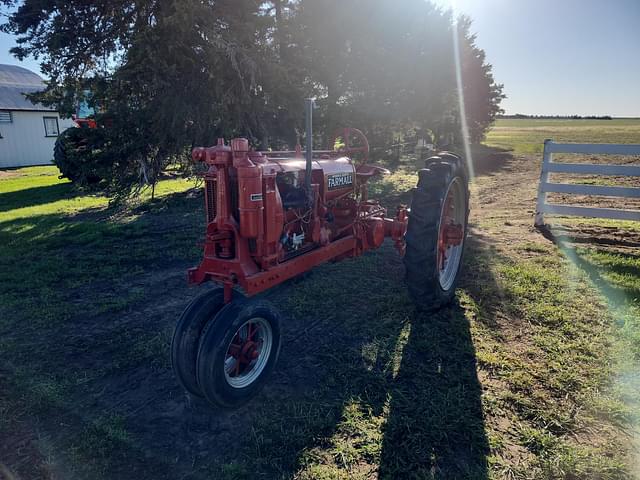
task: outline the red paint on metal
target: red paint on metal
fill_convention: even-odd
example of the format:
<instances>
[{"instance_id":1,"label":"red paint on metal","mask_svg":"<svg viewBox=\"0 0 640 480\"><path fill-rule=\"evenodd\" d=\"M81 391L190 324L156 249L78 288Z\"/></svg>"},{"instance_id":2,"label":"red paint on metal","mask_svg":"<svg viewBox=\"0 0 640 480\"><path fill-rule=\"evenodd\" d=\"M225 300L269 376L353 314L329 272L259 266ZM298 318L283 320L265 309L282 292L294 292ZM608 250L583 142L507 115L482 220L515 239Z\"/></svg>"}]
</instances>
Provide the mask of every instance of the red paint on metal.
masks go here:
<instances>
[{"instance_id":1,"label":"red paint on metal","mask_svg":"<svg viewBox=\"0 0 640 480\"><path fill-rule=\"evenodd\" d=\"M445 200L442 211L442 217L440 222L438 242L438 261L439 269L443 271L445 261L447 257L447 252L449 247L460 245L463 241L464 237L464 227L459 224L454 224L455 220L453 216L455 209L453 192L450 191Z\"/></svg>"},{"instance_id":2,"label":"red paint on metal","mask_svg":"<svg viewBox=\"0 0 640 480\"><path fill-rule=\"evenodd\" d=\"M361 153L363 157L362 165L367 163L370 150L369 144L367 139L363 132L355 128L350 127L346 127L335 132L330 142L330 147L334 148L336 142L338 138L342 138L344 141L344 147L339 148L338 151L343 154L350 156L354 153ZM359 140L360 146L353 146L351 141L353 137Z\"/></svg>"},{"instance_id":3,"label":"red paint on metal","mask_svg":"<svg viewBox=\"0 0 640 480\"><path fill-rule=\"evenodd\" d=\"M258 342L254 341L254 337L260 327L259 325L256 327L253 322L247 323L247 334L244 340L238 331L235 335L226 353L226 359L232 358L236 361L233 367L233 376L237 376L242 373L250 371L252 367L251 362L259 357L261 345Z\"/></svg>"},{"instance_id":4,"label":"red paint on metal","mask_svg":"<svg viewBox=\"0 0 640 480\"><path fill-rule=\"evenodd\" d=\"M335 151L314 152L311 185L312 191L311 200L292 200L290 196L285 209L278 182L292 174L295 182L283 186L295 193L304 182L305 168L299 149L294 152L252 152L246 139L233 139L229 146L220 138L216 146L193 149L192 158L210 166L205 174L205 202L208 222L204 247L204 257L198 267L188 270L188 281L195 284L210 280L223 284L225 303L232 301L232 288L237 285L248 295L254 295L283 282L327 261L356 256L381 245L385 237L391 237L400 252L404 252L404 239L408 218L406 206L399 206L394 218L386 217L386 210L375 201L367 200L367 180L385 171L380 167L360 165L356 168L351 160L344 156L345 151L368 153L368 143L362 132L354 129L344 129L342 135L360 137L361 146Z\"/></svg>"},{"instance_id":5,"label":"red paint on metal","mask_svg":"<svg viewBox=\"0 0 640 480\"><path fill-rule=\"evenodd\" d=\"M97 124L96 120L87 118L74 118L73 121L79 128L81 128L96 129L98 125Z\"/></svg>"},{"instance_id":6,"label":"red paint on metal","mask_svg":"<svg viewBox=\"0 0 640 480\"><path fill-rule=\"evenodd\" d=\"M463 239L463 229L462 225L458 224L450 224L443 227L442 231L442 235L443 243L448 246L457 246L461 244Z\"/></svg>"}]
</instances>

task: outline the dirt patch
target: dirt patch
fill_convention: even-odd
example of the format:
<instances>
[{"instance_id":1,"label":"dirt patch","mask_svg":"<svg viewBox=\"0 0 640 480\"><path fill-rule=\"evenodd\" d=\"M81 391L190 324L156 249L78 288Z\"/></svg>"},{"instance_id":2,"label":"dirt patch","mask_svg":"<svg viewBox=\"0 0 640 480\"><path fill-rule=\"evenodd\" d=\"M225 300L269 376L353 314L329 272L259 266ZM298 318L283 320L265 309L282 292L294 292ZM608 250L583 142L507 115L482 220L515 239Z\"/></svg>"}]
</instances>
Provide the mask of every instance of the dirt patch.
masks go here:
<instances>
[{"instance_id":1,"label":"dirt patch","mask_svg":"<svg viewBox=\"0 0 640 480\"><path fill-rule=\"evenodd\" d=\"M541 161L540 156L518 156L513 158L496 174L483 176L477 179L472 189L472 198L474 202L471 213L471 221L481 227L485 227L491 231L492 238L501 240L495 243L499 248L513 251L513 247L527 241L536 242L541 241L541 233L533 227L537 198ZM616 226L586 226L573 224L551 216L544 216L564 241L572 239L577 243L585 243L604 244L623 247L637 247L640 239L640 232L630 230ZM640 208L640 201L636 199L619 199L607 197L576 195L550 194L547 200L552 203L614 208Z\"/></svg>"},{"instance_id":2,"label":"dirt patch","mask_svg":"<svg viewBox=\"0 0 640 480\"><path fill-rule=\"evenodd\" d=\"M22 175L20 172L13 170L0 170L0 179L4 179L21 176Z\"/></svg>"}]
</instances>

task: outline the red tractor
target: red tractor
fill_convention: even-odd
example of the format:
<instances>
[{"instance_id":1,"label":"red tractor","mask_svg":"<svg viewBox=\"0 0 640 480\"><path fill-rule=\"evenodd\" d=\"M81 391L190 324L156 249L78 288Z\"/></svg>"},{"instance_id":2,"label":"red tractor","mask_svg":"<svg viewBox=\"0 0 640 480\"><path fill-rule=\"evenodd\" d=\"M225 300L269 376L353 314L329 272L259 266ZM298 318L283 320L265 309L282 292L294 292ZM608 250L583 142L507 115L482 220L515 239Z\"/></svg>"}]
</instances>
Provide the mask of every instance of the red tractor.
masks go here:
<instances>
[{"instance_id":1,"label":"red tractor","mask_svg":"<svg viewBox=\"0 0 640 480\"><path fill-rule=\"evenodd\" d=\"M75 183L87 187L94 187L99 185L101 181L108 177L113 166L111 160L101 161L100 152L104 150L105 140L104 129L112 126L112 120L108 119L95 120L96 109L90 107L87 101L80 101L75 114L71 116L75 126L65 130L57 137L54 147L54 162L60 171L61 175ZM89 96L89 91L84 93Z\"/></svg>"},{"instance_id":2,"label":"red tractor","mask_svg":"<svg viewBox=\"0 0 640 480\"><path fill-rule=\"evenodd\" d=\"M387 236L392 239L406 266L406 278L411 296L419 308L430 310L446 305L453 299L460 268L467 228L469 192L464 161L456 155L445 151L426 160L426 168L419 170L419 181L413 192L411 208L400 204L392 217L378 201L367 198L367 183L371 178L388 173L387 169L367 163L369 147L366 137L358 129L346 128L329 144L333 147L340 136L343 147L320 151L312 151L312 101L307 101L306 110L307 119L306 150L260 152L251 150L246 139L236 138L227 145L221 138L216 146L193 149L192 158L209 166L204 176L207 224L203 258L199 266L189 270L188 279L192 285L214 280L220 287L198 296L186 308L176 326L172 342L172 364L180 382L191 394L204 397L214 405L226 408L237 407L252 398L264 384L278 357L281 339L280 314L269 302L250 297L301 274L322 263L350 258L381 246Z\"/></svg>"}]
</instances>

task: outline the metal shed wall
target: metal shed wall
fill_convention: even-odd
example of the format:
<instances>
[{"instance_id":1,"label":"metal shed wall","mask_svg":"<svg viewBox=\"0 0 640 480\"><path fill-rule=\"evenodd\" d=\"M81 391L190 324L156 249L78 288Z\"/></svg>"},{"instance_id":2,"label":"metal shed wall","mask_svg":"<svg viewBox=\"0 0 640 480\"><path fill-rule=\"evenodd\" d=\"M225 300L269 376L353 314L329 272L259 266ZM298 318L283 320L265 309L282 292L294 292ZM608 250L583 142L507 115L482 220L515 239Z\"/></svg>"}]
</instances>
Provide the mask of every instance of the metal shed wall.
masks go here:
<instances>
[{"instance_id":1,"label":"metal shed wall","mask_svg":"<svg viewBox=\"0 0 640 480\"><path fill-rule=\"evenodd\" d=\"M57 137L46 137L43 117L58 117L59 133L74 125L70 119L61 119L56 112L46 111L11 111L12 123L0 123L0 168L51 164L53 157L53 148Z\"/></svg>"}]
</instances>

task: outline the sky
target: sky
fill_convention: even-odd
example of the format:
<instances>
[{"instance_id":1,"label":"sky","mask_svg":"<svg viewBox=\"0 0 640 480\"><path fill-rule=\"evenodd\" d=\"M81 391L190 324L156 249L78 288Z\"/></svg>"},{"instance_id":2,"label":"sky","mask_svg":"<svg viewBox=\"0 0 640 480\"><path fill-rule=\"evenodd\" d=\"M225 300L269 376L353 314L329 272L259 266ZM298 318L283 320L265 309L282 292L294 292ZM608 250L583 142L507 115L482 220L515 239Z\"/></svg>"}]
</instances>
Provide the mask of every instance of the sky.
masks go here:
<instances>
[{"instance_id":1,"label":"sky","mask_svg":"<svg viewBox=\"0 0 640 480\"><path fill-rule=\"evenodd\" d=\"M640 0L435 0L437 4L465 13L472 18L478 46L485 50L488 62L492 64L496 81L503 84L507 96L502 105L507 114L580 115L603 115L640 117Z\"/></svg>"},{"instance_id":2,"label":"sky","mask_svg":"<svg viewBox=\"0 0 640 480\"><path fill-rule=\"evenodd\" d=\"M568 115L603 115L640 117L640 0L433 0L439 5L467 14L472 18L478 46L485 50L488 62L492 64L496 82L503 84L507 96L502 105L507 114ZM38 61L30 60L20 63L7 52L15 43L10 35L0 33L0 63L18 64L39 73Z\"/></svg>"}]
</instances>

